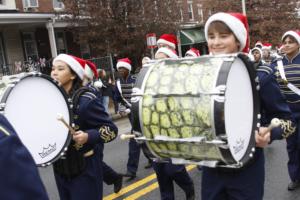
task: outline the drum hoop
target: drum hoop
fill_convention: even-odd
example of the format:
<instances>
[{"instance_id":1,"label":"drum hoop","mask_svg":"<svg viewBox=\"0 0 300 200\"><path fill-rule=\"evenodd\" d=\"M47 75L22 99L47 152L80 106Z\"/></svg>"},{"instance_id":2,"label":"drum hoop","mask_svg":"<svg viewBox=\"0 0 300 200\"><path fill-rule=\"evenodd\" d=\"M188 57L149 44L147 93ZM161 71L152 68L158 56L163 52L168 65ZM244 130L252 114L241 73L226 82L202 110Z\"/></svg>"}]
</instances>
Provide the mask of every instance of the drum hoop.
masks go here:
<instances>
[{"instance_id":1,"label":"drum hoop","mask_svg":"<svg viewBox=\"0 0 300 200\"><path fill-rule=\"evenodd\" d=\"M22 77L12 83L10 88L9 86L5 91L1 99L0 103L1 107L0 108L0 112L4 114L5 116L5 103L7 100L10 94L13 90L17 84L18 84L22 81L21 80L31 77L40 77L44 78L48 80L59 89L63 96L67 106L68 111L69 109L69 114L70 124L74 125L73 114L71 110L72 105L72 101L68 96L67 94L61 86L59 86L58 82L50 77L50 76L37 72L31 72L27 74L26 74ZM55 157L49 161L45 163L41 164L35 164L39 167L46 167L50 165L61 157L67 150L67 148L70 143L72 138L70 134L68 134L67 138L63 147Z\"/></svg>"},{"instance_id":2,"label":"drum hoop","mask_svg":"<svg viewBox=\"0 0 300 200\"><path fill-rule=\"evenodd\" d=\"M252 87L253 101L254 106L252 130L254 132L250 135L253 136L250 138L249 147L250 145L254 148L248 148L244 156L241 160L240 162L243 163L244 166L250 163L251 163L252 158L254 158L255 148L256 141L255 140L255 130L258 130L259 127L258 127L260 120L259 118L260 114L260 103L259 92L257 89L259 85L259 83L255 81L256 77L257 77L255 69L246 55L240 54L238 54L238 58L240 58L244 63L249 73Z\"/></svg>"},{"instance_id":3,"label":"drum hoop","mask_svg":"<svg viewBox=\"0 0 300 200\"><path fill-rule=\"evenodd\" d=\"M226 84L227 77L230 69L233 63L236 59L240 59L244 64L247 70L249 75L252 88L253 100L253 106L254 112L253 117L252 130L256 130L257 126L257 124L259 121L258 116L260 108L260 105L258 91L256 90L258 83L255 82L256 73L255 72L254 68L248 61L246 56L242 54L239 54L235 56L234 55L235 59L231 61L226 61L222 63L221 70L225 73L219 73L217 84L218 85ZM241 160L237 162L233 157L233 156L230 150L226 149L219 148L225 164L237 164L241 166L243 166L247 165L253 156L253 149L248 147L254 147L255 145L255 141L254 132L253 132L250 137L249 144L247 149L244 155ZM222 121L221 117L220 119L221 113L223 108L224 110L224 103L220 103L216 102L214 104L214 115L215 125L218 124L223 124L218 122ZM225 128L225 123L224 126L215 128L216 133L215 131L216 136L221 135L224 133L226 133Z\"/></svg>"},{"instance_id":4,"label":"drum hoop","mask_svg":"<svg viewBox=\"0 0 300 200\"><path fill-rule=\"evenodd\" d=\"M154 67L156 67L156 66L154 63L153 65L149 67L142 81L142 84L140 90L141 88L142 93L146 92L145 91L146 84L146 80L148 80L148 78ZM144 126L142 120L142 104L143 100L140 100L138 103L139 120L139 123L141 127L139 128L141 128L141 132L143 132L144 128ZM162 158L162 157L155 153L149 145L149 142L147 141L145 141L145 143L150 152L157 158ZM157 62L155 63L162 63L166 61L162 60Z\"/></svg>"}]
</instances>

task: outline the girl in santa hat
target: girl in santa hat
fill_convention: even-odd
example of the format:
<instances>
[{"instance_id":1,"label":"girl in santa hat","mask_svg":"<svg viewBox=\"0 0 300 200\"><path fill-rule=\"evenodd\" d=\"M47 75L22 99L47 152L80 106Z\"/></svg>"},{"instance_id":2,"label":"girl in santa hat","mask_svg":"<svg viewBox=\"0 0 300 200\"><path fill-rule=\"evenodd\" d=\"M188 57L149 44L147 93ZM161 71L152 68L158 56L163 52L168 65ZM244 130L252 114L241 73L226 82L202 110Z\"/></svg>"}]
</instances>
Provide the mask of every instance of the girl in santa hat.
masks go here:
<instances>
[{"instance_id":1,"label":"girl in santa hat","mask_svg":"<svg viewBox=\"0 0 300 200\"><path fill-rule=\"evenodd\" d=\"M290 108L296 121L297 127L296 131L291 137L287 138L287 150L289 158L288 165L288 170L291 181L288 185L288 190L293 190L300 187L300 123L300 92L299 88L300 84L300 55L299 51L300 45L300 31L291 30L284 33L282 37L282 47L285 54L282 59L279 59L271 64L272 69L275 71L275 74L282 93L283 93L286 98Z\"/></svg>"},{"instance_id":2,"label":"girl in santa hat","mask_svg":"<svg viewBox=\"0 0 300 200\"><path fill-rule=\"evenodd\" d=\"M96 94L89 91L79 94L78 92L81 88L84 81L90 74L86 72L96 71L86 69L88 66L85 61L77 57L65 54L59 54L53 61L53 65L51 73L51 77L58 81L69 97L73 97L73 113L76 133L72 133L72 140L65 155L60 159L54 163L54 172L59 194L61 200L83 200L81 199L97 200L102 199L102 170L103 144L109 142L116 138L118 130L111 120L98 99Z\"/></svg>"},{"instance_id":3,"label":"girl in santa hat","mask_svg":"<svg viewBox=\"0 0 300 200\"><path fill-rule=\"evenodd\" d=\"M260 80L260 97L262 114L261 121L261 126L255 134L256 150L252 162L243 168L237 169L230 169L203 167L201 195L204 200L226 200L233 199L240 200L245 199L262 200L264 192L264 181L265 177L263 148L269 144L272 139L280 139L288 136L293 133L284 128L284 125L288 126L291 131L294 127L290 121L291 113L286 103L274 78L270 68L263 68L262 70L258 69L257 74ZM207 40L210 53L213 55L226 54L230 54L242 52L248 53L248 25L246 16L239 13L216 13L209 18L205 25L205 36ZM266 127L274 117L280 118L283 125L274 129L270 132ZM261 134L266 132L263 136Z\"/></svg>"}]
</instances>

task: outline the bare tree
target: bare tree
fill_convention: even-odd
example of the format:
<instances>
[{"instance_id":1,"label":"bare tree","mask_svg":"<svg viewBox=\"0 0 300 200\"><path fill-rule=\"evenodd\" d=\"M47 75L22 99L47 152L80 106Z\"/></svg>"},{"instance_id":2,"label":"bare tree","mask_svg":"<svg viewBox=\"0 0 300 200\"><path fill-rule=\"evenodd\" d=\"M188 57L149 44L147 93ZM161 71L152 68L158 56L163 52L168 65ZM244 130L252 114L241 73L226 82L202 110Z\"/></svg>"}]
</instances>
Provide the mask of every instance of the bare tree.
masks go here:
<instances>
[{"instance_id":1,"label":"bare tree","mask_svg":"<svg viewBox=\"0 0 300 200\"><path fill-rule=\"evenodd\" d=\"M179 5L176 0L64 0L67 9L68 19L75 31L74 31L76 39L79 43L88 43L95 52L99 55L106 55L110 53L116 54L120 57L125 56L134 57L139 60L146 49L146 34L152 32L158 34L176 32L180 20Z\"/></svg>"},{"instance_id":2,"label":"bare tree","mask_svg":"<svg viewBox=\"0 0 300 200\"><path fill-rule=\"evenodd\" d=\"M249 1L246 1L246 8L250 31L250 38L251 46L253 46L256 41L260 40L264 42L269 42L275 45L280 44L280 40L283 33L288 30L293 29L298 29L300 24L299 19L296 14L295 9L296 4L297 0L253 0ZM230 0L205 0L203 1L205 9L210 10L212 14L220 11L225 12L242 12L242 1Z\"/></svg>"}]
</instances>

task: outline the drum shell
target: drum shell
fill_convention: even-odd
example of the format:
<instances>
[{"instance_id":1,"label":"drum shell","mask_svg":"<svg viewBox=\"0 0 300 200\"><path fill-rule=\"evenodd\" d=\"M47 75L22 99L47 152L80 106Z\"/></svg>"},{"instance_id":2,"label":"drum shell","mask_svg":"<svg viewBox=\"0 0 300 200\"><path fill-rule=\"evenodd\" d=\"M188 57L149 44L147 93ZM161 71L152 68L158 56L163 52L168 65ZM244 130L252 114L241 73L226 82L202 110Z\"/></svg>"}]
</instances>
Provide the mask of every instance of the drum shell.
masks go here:
<instances>
[{"instance_id":1,"label":"drum shell","mask_svg":"<svg viewBox=\"0 0 300 200\"><path fill-rule=\"evenodd\" d=\"M238 161L233 158L231 151L221 145L217 145L207 142L198 143L192 142L186 142L186 146L184 143L172 142L147 141L146 143L152 154L159 158L180 158L184 160L197 162L205 160L216 160L221 163L228 165L235 164L245 165L253 156L255 144L254 135L254 130L257 129L257 125L259 121L258 117L259 115L259 99L257 89L257 83L254 81L256 76L253 66L249 63L247 58L242 55L218 58L222 60L219 67L215 67L218 73L213 82L214 82L212 89L216 88L219 85L226 84L226 78L233 62L239 60L244 63L245 67L249 74L253 97L253 117L251 127L251 135L249 141L248 147L245 153L245 156ZM209 121L211 122L211 140L216 139L221 140L226 137L226 133L224 119L224 103L210 99L210 104L211 116ZM179 69L180 65L179 62L186 63L193 63L197 62L204 63L211 59L219 59L208 56L196 59L190 59L159 61L142 69L137 79L135 87L140 89L143 94L147 93L145 90L147 89L145 85L152 71L156 67L155 65L161 66L166 63L170 65L177 64ZM145 133L145 123L142 114L144 95L142 100L134 102L132 105L133 119L133 129L143 134L149 140L155 139L146 135ZM192 149L195 149L203 152L201 156L191 155ZM218 156L210 156L204 152L213 151L217 152ZM167 153L157 153L158 149L164 149ZM160 131L157 135L162 135L165 133L161 133L162 127L158 127ZM169 153L174 150L174 146L176 146L176 152ZM184 154L182 149L187 150ZM159 86L162 82L157 82ZM192 138L196 136L192 134ZM170 113L170 110L166 111ZM173 150L169 149L173 147ZM205 92L212 91L210 90Z\"/></svg>"}]
</instances>

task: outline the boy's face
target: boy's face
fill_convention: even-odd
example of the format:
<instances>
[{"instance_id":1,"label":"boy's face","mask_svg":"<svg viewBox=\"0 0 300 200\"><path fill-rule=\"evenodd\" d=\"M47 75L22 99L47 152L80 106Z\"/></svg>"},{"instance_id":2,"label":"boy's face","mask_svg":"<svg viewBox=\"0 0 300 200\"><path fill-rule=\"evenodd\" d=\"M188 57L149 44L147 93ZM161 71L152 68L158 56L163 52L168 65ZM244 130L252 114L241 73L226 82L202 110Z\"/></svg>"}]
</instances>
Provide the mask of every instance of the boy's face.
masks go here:
<instances>
[{"instance_id":1,"label":"boy's face","mask_svg":"<svg viewBox=\"0 0 300 200\"><path fill-rule=\"evenodd\" d=\"M258 50L254 50L253 49L252 54L254 58L255 62L257 62L261 59L261 55L259 51Z\"/></svg>"},{"instance_id":2,"label":"boy's face","mask_svg":"<svg viewBox=\"0 0 300 200\"><path fill-rule=\"evenodd\" d=\"M124 67L120 67L118 70L118 71L122 78L126 78L128 76L129 72L129 70L128 69Z\"/></svg>"},{"instance_id":3,"label":"boy's face","mask_svg":"<svg viewBox=\"0 0 300 200\"><path fill-rule=\"evenodd\" d=\"M270 50L266 49L264 49L262 50L263 54L263 58L266 59L270 57Z\"/></svg>"},{"instance_id":4,"label":"boy's face","mask_svg":"<svg viewBox=\"0 0 300 200\"><path fill-rule=\"evenodd\" d=\"M216 30L211 30L213 31L209 31L208 36L208 44L209 52L213 54L213 55L224 54L228 54L235 53L239 52L239 48L240 44L236 39L233 33L221 33Z\"/></svg>"},{"instance_id":5,"label":"boy's face","mask_svg":"<svg viewBox=\"0 0 300 200\"><path fill-rule=\"evenodd\" d=\"M288 55L292 55L298 53L299 51L300 45L296 42L297 41L290 38L291 37L286 37L283 42L283 47L284 53Z\"/></svg>"}]
</instances>

